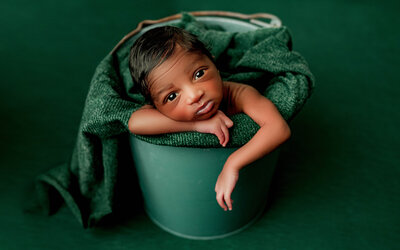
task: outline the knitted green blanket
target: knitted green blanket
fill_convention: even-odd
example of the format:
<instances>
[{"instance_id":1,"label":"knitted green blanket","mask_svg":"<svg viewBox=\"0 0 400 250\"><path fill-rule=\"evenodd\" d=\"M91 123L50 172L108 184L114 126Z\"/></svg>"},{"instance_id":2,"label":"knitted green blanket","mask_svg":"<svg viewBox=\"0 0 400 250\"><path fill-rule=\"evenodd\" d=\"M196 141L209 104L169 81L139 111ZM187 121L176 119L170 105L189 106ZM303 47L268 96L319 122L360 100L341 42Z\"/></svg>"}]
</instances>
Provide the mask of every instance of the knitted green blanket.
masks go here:
<instances>
[{"instance_id":1,"label":"knitted green blanket","mask_svg":"<svg viewBox=\"0 0 400 250\"><path fill-rule=\"evenodd\" d=\"M128 140L129 134L127 127L128 119L133 112L143 105L143 98L138 92L137 86L132 82L128 67L128 59L129 49L135 38L126 41L117 51L108 55L100 62L93 76L84 109L74 150L70 161L39 176L36 183L38 199L43 208L50 213L55 212L64 200L84 228L95 225L102 219L113 212L121 199L135 199L127 196L126 190L138 186L128 184L136 180L134 174L130 178L126 178L127 168L134 166L130 153ZM297 52L292 51L290 35L286 27L276 28L264 28L242 33L227 32L216 26L209 27L195 20L192 16L184 14L181 21L176 25L186 29L196 35L204 42L210 46L223 79L250 84L273 102L286 120L290 120L301 108L311 93L314 81L306 62ZM143 140L155 144L178 146L205 147L220 147L215 135L190 132L138 137ZM247 115L239 114L231 117L235 125L230 131L231 138L228 147L237 147L243 145L255 134L259 127Z\"/></svg>"}]
</instances>

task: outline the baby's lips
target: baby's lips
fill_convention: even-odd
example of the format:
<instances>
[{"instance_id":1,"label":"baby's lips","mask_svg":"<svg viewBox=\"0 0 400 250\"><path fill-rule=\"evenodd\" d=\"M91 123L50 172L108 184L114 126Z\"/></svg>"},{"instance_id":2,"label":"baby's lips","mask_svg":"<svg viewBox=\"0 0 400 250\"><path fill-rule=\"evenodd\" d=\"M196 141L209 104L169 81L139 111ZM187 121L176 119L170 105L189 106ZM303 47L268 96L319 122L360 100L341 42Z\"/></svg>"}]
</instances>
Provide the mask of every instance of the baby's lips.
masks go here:
<instances>
[{"instance_id":1,"label":"baby's lips","mask_svg":"<svg viewBox=\"0 0 400 250\"><path fill-rule=\"evenodd\" d=\"M206 102L197 110L196 115L202 115L206 114L211 111L214 106L214 102L212 101L208 101Z\"/></svg>"}]
</instances>

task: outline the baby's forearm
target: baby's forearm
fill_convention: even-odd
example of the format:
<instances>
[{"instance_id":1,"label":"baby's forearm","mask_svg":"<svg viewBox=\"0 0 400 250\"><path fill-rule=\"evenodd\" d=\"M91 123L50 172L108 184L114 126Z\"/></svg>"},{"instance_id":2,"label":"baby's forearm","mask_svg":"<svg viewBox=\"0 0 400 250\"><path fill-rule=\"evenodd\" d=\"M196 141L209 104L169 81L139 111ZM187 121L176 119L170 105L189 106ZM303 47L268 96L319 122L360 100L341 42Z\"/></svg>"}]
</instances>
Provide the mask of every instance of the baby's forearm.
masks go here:
<instances>
[{"instance_id":1,"label":"baby's forearm","mask_svg":"<svg viewBox=\"0 0 400 250\"><path fill-rule=\"evenodd\" d=\"M231 194L234 189L239 176L239 171L245 166L269 153L287 139L290 135L290 129L286 123L282 118L282 122L275 122L268 126L261 126L257 133L250 141L230 155L224 165L223 169L219 175L217 181L215 188L217 195L217 203L226 211L227 209L232 210L232 203Z\"/></svg>"},{"instance_id":2,"label":"baby's forearm","mask_svg":"<svg viewBox=\"0 0 400 250\"><path fill-rule=\"evenodd\" d=\"M148 108L144 108L136 111L132 114L129 120L128 124L130 132L135 134L146 135L152 135L177 132L194 131L194 122L186 121L182 122L173 120L169 118L161 113L156 109Z\"/></svg>"},{"instance_id":3,"label":"baby's forearm","mask_svg":"<svg viewBox=\"0 0 400 250\"><path fill-rule=\"evenodd\" d=\"M272 151L289 138L291 133L289 127L286 122L282 120L283 121L269 126L265 126L261 127L252 139L244 145L229 156L225 164L225 167L234 169L234 170L238 171L245 166L266 155Z\"/></svg>"},{"instance_id":4,"label":"baby's forearm","mask_svg":"<svg viewBox=\"0 0 400 250\"><path fill-rule=\"evenodd\" d=\"M130 132L139 135L154 135L168 133L192 131L214 134L218 139L222 146L226 146L229 140L229 133L228 129L233 126L233 122L222 112L218 110L212 117L206 120L182 121L177 121L169 118L150 106L138 110L131 115L128 124Z\"/></svg>"}]
</instances>

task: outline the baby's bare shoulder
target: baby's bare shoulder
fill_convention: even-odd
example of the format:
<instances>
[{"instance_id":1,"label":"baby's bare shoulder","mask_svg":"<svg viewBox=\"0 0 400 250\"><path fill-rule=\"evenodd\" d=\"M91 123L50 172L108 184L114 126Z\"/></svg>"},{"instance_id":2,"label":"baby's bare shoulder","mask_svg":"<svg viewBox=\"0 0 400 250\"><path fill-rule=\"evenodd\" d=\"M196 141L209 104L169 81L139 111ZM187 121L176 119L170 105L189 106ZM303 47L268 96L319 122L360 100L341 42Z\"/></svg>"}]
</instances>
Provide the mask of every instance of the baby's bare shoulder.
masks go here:
<instances>
[{"instance_id":1,"label":"baby's bare shoulder","mask_svg":"<svg viewBox=\"0 0 400 250\"><path fill-rule=\"evenodd\" d=\"M226 91L228 91L231 95L238 96L242 94L246 91L254 91L258 92L255 88L247 84L239 83L235 82L231 82L225 81L223 85Z\"/></svg>"},{"instance_id":2,"label":"baby's bare shoulder","mask_svg":"<svg viewBox=\"0 0 400 250\"><path fill-rule=\"evenodd\" d=\"M243 102L245 102L247 98L251 98L255 95L259 95L258 91L253 87L249 85L240 83L232 82L224 82L223 87L224 85L224 89L226 100L228 107L229 113L237 113L242 112Z\"/></svg>"}]
</instances>

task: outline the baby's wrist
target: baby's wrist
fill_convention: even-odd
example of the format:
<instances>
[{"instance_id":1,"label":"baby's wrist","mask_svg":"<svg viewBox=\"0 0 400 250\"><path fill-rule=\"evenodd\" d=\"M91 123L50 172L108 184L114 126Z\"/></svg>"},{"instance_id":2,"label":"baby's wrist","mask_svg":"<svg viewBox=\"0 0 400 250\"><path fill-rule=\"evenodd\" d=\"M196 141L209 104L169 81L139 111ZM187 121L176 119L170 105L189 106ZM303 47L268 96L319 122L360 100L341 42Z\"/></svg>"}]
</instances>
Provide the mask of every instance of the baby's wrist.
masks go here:
<instances>
[{"instance_id":1,"label":"baby's wrist","mask_svg":"<svg viewBox=\"0 0 400 250\"><path fill-rule=\"evenodd\" d=\"M201 132L200 129L199 122L197 121L192 121L194 122L190 122L190 125L193 131L200 132Z\"/></svg>"},{"instance_id":2,"label":"baby's wrist","mask_svg":"<svg viewBox=\"0 0 400 250\"><path fill-rule=\"evenodd\" d=\"M194 121L190 122L191 124L192 130L197 132L204 133L208 133L209 128L208 130L207 125L205 121L206 120L201 120L199 121Z\"/></svg>"},{"instance_id":3,"label":"baby's wrist","mask_svg":"<svg viewBox=\"0 0 400 250\"><path fill-rule=\"evenodd\" d=\"M241 166L237 164L238 163L230 158L232 157L228 157L228 158L224 165L223 169L227 169L225 170L230 171L239 172L241 168Z\"/></svg>"}]
</instances>

